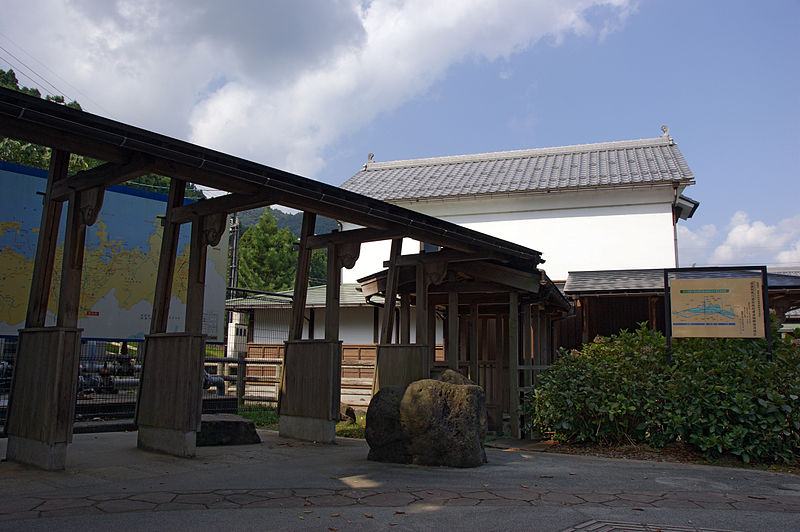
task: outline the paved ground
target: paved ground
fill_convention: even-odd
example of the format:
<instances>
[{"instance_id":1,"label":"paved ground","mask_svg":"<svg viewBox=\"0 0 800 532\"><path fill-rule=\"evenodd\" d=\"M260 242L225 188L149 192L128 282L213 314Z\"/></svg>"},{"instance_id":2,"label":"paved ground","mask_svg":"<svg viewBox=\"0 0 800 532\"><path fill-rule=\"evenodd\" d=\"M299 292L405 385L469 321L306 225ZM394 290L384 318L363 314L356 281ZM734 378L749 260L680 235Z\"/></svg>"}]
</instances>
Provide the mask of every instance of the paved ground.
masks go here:
<instances>
[{"instance_id":1,"label":"paved ground","mask_svg":"<svg viewBox=\"0 0 800 532\"><path fill-rule=\"evenodd\" d=\"M800 530L800 475L690 465L617 460L513 450L488 449L489 464L475 469L433 468L369 462L364 441L341 439L338 445L318 445L279 438L274 432L261 431L262 445L200 448L196 459L181 459L137 450L135 433L77 434L68 454L68 470L54 474L7 462L0 463L0 530L192 530L209 527L237 530L371 530L388 528L424 530L708 530ZM6 440L0 440L0 456L4 456Z\"/></svg>"}]
</instances>

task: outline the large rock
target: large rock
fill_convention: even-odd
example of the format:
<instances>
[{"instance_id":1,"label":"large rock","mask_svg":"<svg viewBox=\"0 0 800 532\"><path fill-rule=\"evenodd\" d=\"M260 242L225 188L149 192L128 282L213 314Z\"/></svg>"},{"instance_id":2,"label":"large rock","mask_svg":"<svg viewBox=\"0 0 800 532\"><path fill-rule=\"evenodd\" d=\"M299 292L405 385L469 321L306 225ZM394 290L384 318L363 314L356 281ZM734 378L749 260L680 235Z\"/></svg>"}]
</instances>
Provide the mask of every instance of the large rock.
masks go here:
<instances>
[{"instance_id":1,"label":"large rock","mask_svg":"<svg viewBox=\"0 0 800 532\"><path fill-rule=\"evenodd\" d=\"M487 462L482 442L486 436L487 425L485 396L482 388L476 385L462 384L426 379L412 383L406 387L389 387L381 389L372 399L367 414L366 439L370 447L369 460L460 467L475 467Z\"/></svg>"},{"instance_id":2,"label":"large rock","mask_svg":"<svg viewBox=\"0 0 800 532\"><path fill-rule=\"evenodd\" d=\"M371 398L366 417L365 438L370 448L368 459L378 461L400 463L410 463L412 458L408 448L410 442L408 437L403 431L400 419L400 403L406 390L405 386L386 386Z\"/></svg>"},{"instance_id":3,"label":"large rock","mask_svg":"<svg viewBox=\"0 0 800 532\"><path fill-rule=\"evenodd\" d=\"M254 425L253 421L234 414L203 414L201 420L201 430L197 433L196 446L235 445L253 444L261 442Z\"/></svg>"}]
</instances>

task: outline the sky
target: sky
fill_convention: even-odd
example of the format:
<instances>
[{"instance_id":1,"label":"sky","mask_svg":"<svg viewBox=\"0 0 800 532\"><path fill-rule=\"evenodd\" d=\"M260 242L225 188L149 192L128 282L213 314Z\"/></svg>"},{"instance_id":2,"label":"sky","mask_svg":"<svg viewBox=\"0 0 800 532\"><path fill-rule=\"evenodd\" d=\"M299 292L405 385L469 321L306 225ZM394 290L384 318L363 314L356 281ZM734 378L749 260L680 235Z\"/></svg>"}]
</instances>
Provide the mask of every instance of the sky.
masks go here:
<instances>
[{"instance_id":1,"label":"sky","mask_svg":"<svg viewBox=\"0 0 800 532\"><path fill-rule=\"evenodd\" d=\"M693 218L679 224L679 266L754 264L800 269L800 0L693 0L288 0L228 2L201 0L6 0L0 24L0 69L14 68L21 84L77 100L84 110L339 186L360 169L370 152L380 161L658 137L665 123L697 180L684 193L701 203Z\"/></svg>"}]
</instances>

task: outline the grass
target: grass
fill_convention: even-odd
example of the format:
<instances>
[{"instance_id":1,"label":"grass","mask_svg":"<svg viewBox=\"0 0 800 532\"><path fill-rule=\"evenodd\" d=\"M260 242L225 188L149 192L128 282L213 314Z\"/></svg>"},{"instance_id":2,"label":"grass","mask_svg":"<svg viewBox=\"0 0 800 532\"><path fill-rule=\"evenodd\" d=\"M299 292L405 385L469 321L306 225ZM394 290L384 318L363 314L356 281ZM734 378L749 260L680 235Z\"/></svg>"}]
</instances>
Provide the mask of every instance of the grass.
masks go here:
<instances>
[{"instance_id":1,"label":"grass","mask_svg":"<svg viewBox=\"0 0 800 532\"><path fill-rule=\"evenodd\" d=\"M239 409L239 415L254 422L255 426L260 429L279 430L279 417L276 409L271 406L247 406ZM363 439L365 427L365 414L358 414L356 424L351 424L347 421L337 423L336 428L336 435L340 437L355 438Z\"/></svg>"}]
</instances>

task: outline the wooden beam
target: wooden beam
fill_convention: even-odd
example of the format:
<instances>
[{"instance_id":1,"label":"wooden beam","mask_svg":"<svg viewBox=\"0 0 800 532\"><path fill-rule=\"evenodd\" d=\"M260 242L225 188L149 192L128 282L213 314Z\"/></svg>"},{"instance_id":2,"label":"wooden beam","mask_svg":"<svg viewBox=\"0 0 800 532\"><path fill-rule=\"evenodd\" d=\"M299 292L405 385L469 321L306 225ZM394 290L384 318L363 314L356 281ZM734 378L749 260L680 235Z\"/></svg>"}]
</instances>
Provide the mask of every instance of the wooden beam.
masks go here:
<instances>
[{"instance_id":1,"label":"wooden beam","mask_svg":"<svg viewBox=\"0 0 800 532\"><path fill-rule=\"evenodd\" d=\"M163 229L156 284L151 321L151 334L163 333L167 331L169 309L171 296L174 270L180 228L179 224L165 222ZM186 186L184 181L176 179L171 180L165 217L170 218L171 210L183 204Z\"/></svg>"},{"instance_id":2,"label":"wooden beam","mask_svg":"<svg viewBox=\"0 0 800 532\"><path fill-rule=\"evenodd\" d=\"M78 172L73 176L59 182L54 188L53 193L55 198L61 200L67 199L72 191L81 191L97 187L107 187L151 172L154 166L152 158L137 153L125 163L106 163L94 168Z\"/></svg>"},{"instance_id":3,"label":"wooden beam","mask_svg":"<svg viewBox=\"0 0 800 532\"><path fill-rule=\"evenodd\" d=\"M459 355L458 342L458 327L459 323L458 316L458 293L454 292L448 293L447 318L447 345L446 358L449 368L458 372Z\"/></svg>"},{"instance_id":4,"label":"wooden beam","mask_svg":"<svg viewBox=\"0 0 800 532\"><path fill-rule=\"evenodd\" d=\"M390 262L385 293L384 312L381 333L381 344L391 344L391 335L393 328L395 301L397 293L399 271L396 265L397 260L401 253L402 245L402 238L392 239L390 254Z\"/></svg>"},{"instance_id":5,"label":"wooden beam","mask_svg":"<svg viewBox=\"0 0 800 532\"><path fill-rule=\"evenodd\" d=\"M0 134L14 139L26 141L51 148L55 151L60 151L79 154L106 161L122 163L130 158L131 154L130 150L109 144L86 140L54 128L18 120L16 117L10 117L6 115L0 115Z\"/></svg>"},{"instance_id":6,"label":"wooden beam","mask_svg":"<svg viewBox=\"0 0 800 532\"><path fill-rule=\"evenodd\" d=\"M312 212L304 211L300 239L300 248L298 254L298 260L294 288L294 293L292 313L292 320L290 324L290 328L289 341L300 340L302 336L304 317L308 286L311 255L312 251L306 246L307 239L314 234L316 219L316 214Z\"/></svg>"},{"instance_id":7,"label":"wooden beam","mask_svg":"<svg viewBox=\"0 0 800 532\"><path fill-rule=\"evenodd\" d=\"M260 207L274 203L274 196L268 192L253 195L237 194L229 194L213 198L200 200L196 202L180 206L172 211L169 221L180 224L190 222L195 217L218 213L231 213Z\"/></svg>"},{"instance_id":8,"label":"wooden beam","mask_svg":"<svg viewBox=\"0 0 800 532\"><path fill-rule=\"evenodd\" d=\"M339 251L338 246L332 244L328 246L327 268L326 303L325 326L325 339L328 341L335 341L339 339L341 269L339 262Z\"/></svg>"},{"instance_id":9,"label":"wooden beam","mask_svg":"<svg viewBox=\"0 0 800 532\"><path fill-rule=\"evenodd\" d=\"M335 231L330 233L312 236L308 241L308 245L313 249L324 248L331 244L339 245L370 242L393 239L400 237L407 236L408 231L400 226L394 226L388 229L363 228L344 231Z\"/></svg>"},{"instance_id":10,"label":"wooden beam","mask_svg":"<svg viewBox=\"0 0 800 532\"><path fill-rule=\"evenodd\" d=\"M499 259L498 257L488 253L483 253L477 254L473 252L468 252L452 249L446 249L440 251L407 255L403 255L399 261L399 266L412 266L421 262L426 264L443 263L455 263L495 259ZM388 266L388 262L384 262L383 267Z\"/></svg>"},{"instance_id":11,"label":"wooden beam","mask_svg":"<svg viewBox=\"0 0 800 532\"><path fill-rule=\"evenodd\" d=\"M61 217L62 203L53 199L52 189L59 182L66 178L70 156L68 152L54 150L51 154L47 185L44 201L36 251L29 299L26 317L26 328L33 328L44 327L54 266L59 226Z\"/></svg>"},{"instance_id":12,"label":"wooden beam","mask_svg":"<svg viewBox=\"0 0 800 532\"><path fill-rule=\"evenodd\" d=\"M541 284L544 279L540 271L530 272L508 267L485 262L466 262L458 266L459 271L477 278L498 283L513 289L535 294L539 292Z\"/></svg>"}]
</instances>

